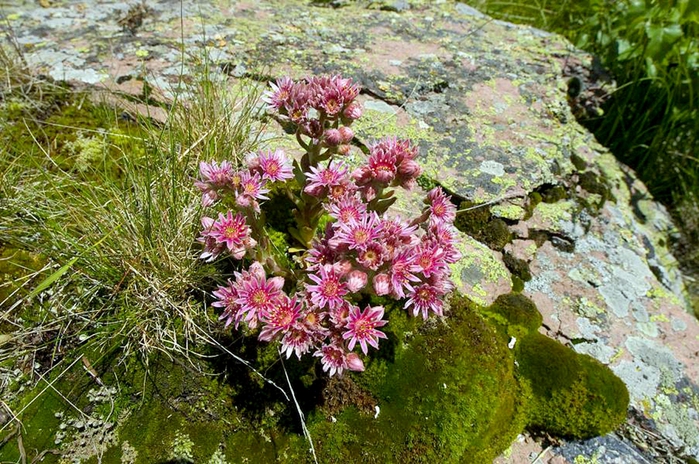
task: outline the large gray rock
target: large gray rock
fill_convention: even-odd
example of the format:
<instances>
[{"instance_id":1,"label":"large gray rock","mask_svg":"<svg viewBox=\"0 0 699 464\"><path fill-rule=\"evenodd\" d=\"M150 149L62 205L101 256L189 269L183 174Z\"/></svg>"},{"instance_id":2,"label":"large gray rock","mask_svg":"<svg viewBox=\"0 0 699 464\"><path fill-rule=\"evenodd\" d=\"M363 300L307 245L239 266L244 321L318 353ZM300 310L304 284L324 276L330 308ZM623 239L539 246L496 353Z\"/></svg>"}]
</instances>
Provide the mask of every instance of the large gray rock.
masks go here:
<instances>
[{"instance_id":1,"label":"large gray rock","mask_svg":"<svg viewBox=\"0 0 699 464\"><path fill-rule=\"evenodd\" d=\"M557 35L493 20L462 4L447 2L393 2L400 7L365 9L360 4L330 3L341 8L313 6L305 2L153 2L142 18L128 16L131 6L123 2L104 3L67 0L45 9L29 3L5 8L7 20L27 62L37 71L57 79L140 93L137 77L160 89L164 99L176 91L179 75L190 71L180 63L180 44L195 55L207 48L210 57L232 76L304 76L310 73L341 73L362 83L366 116L355 127L364 142L389 134L412 138L419 143L427 174L464 199L490 208L491 214L505 220L515 239L503 249L492 249L472 237L463 237L464 259L454 267L460 290L482 305L511 290L511 272L503 261L504 253L528 264L533 278L524 284L524 293L535 301L543 315L546 334L609 365L628 386L632 398L628 423L617 434L581 443L565 443L546 450L540 462L577 462L580 456L600 462L651 462L683 456L699 457L699 396L698 381L699 326L686 305L682 278L666 244L674 229L666 211L652 200L644 185L574 120L567 100L565 68L590 68L591 58ZM525 436L499 459L503 462L527 462L542 452L542 447ZM535 205L533 191L546 196L557 185L564 195ZM413 199L403 195L398 207L409 208Z\"/></svg>"}]
</instances>

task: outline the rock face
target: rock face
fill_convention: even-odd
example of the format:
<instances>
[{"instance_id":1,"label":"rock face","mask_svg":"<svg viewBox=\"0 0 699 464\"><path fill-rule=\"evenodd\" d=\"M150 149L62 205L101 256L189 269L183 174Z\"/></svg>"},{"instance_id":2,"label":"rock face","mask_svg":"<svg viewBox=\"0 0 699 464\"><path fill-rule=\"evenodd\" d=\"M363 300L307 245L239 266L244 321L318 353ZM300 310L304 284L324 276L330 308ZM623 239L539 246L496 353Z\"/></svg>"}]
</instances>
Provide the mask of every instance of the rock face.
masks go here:
<instances>
[{"instance_id":1,"label":"rock face","mask_svg":"<svg viewBox=\"0 0 699 464\"><path fill-rule=\"evenodd\" d=\"M699 458L699 325L687 308L682 280L667 244L673 227L664 209L654 202L643 184L574 120L567 99L565 69L590 67L592 59L557 35L493 20L460 3L442 2L271 2L176 2L161 0L143 12L125 3L66 1L40 9L34 3L4 8L15 39L32 68L57 80L66 80L141 95L144 81L169 98L181 74L190 72L180 64L180 44L194 54L207 48L210 59L232 78L302 77L311 73L341 73L361 83L366 116L354 128L362 143L387 134L414 139L420 145L427 176L447 188L469 208L483 213L477 222L473 214L463 216L465 258L455 266L458 288L477 304L488 305L514 288L533 300L544 317L541 332L609 366L627 385L631 402L627 422L618 432L586 441L564 442L546 449L539 462L579 462L580 456L596 462L679 462L679 457ZM520 463L539 455L543 447L523 435L498 461ZM397 206L408 208L413 200L406 194Z\"/></svg>"}]
</instances>

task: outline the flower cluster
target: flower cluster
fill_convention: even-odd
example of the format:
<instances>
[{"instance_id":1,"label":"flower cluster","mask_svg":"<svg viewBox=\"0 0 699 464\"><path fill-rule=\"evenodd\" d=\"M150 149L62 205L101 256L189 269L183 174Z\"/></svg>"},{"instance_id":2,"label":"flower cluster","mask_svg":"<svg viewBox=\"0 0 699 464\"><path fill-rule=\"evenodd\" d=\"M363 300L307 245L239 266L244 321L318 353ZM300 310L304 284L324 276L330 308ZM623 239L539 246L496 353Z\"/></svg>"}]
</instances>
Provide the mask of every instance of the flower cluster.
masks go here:
<instances>
[{"instance_id":1,"label":"flower cluster","mask_svg":"<svg viewBox=\"0 0 699 464\"><path fill-rule=\"evenodd\" d=\"M205 208L222 202L230 208L216 218L203 217L201 238L204 250L200 257L208 261L227 255L248 264L212 294L216 299L212 306L222 309L221 319L238 329L242 324L265 342L278 341L285 356L310 354L320 358L324 370L333 375L348 370L361 371L365 368L358 351L367 356L370 347L378 349L380 340L387 338L382 329L388 322L384 307L367 304L373 295L397 299L413 316L443 315L445 295L452 290L449 265L461 258L456 246L457 234L453 224L457 209L439 187L428 193L422 213L410 221L386 212L394 199L392 188L413 188L421 170L416 160L419 149L408 141L389 137L370 145L367 162L353 170L341 157L349 153L354 134L349 125L362 115L361 107L356 100L360 88L349 79L334 76L310 78L296 82L289 78L279 78L265 98L270 110L295 125L297 140L306 153L293 163L281 150L247 154L244 169L236 170L230 161L201 163L198 185ZM282 190L294 201L296 226L287 231L298 243L300 269L285 269L275 261L260 204L272 188ZM325 227L318 227L322 216L330 218Z\"/></svg>"}]
</instances>

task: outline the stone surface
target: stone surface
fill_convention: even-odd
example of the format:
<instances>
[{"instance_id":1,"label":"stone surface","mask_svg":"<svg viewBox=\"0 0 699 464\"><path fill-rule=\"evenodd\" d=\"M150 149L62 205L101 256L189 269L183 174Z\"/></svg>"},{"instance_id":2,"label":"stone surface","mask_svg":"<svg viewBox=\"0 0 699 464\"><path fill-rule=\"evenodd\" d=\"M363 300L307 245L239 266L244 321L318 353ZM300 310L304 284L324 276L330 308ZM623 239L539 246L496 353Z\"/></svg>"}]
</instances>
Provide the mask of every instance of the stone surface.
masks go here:
<instances>
[{"instance_id":1,"label":"stone surface","mask_svg":"<svg viewBox=\"0 0 699 464\"><path fill-rule=\"evenodd\" d=\"M618 433L582 442L561 443L545 449L527 436L517 441L499 462L590 462L611 463L673 461L685 456L699 459L699 325L687 309L682 278L666 244L674 229L665 210L653 201L645 187L584 129L575 122L568 105L563 67L572 60L588 67L592 59L558 36L493 20L458 2L387 2L385 8L339 3L340 8L309 6L308 2L174 2L167 0L149 2L150 10L131 32L118 24L134 12L130 4L65 0L45 9L26 1L4 8L7 21L3 34L12 34L31 67L55 79L118 90L127 83L143 81L158 89L164 101L177 93L179 77L194 68L181 65L181 44L192 57L205 54L232 77L266 78L340 72L362 83L366 116L355 128L362 143L387 134L413 138L419 144L427 174L461 198L493 207L493 213L506 219L516 238L506 249L529 264L532 279L524 284L524 294L536 302L544 317L546 334L609 365L628 387L632 398L628 422ZM463 237L464 260L455 266L460 288L474 300L485 305L512 288L502 254L469 237ZM544 193L553 186L562 186L565 198L533 206L531 192ZM574 166L572 154L588 163L583 172ZM398 204L410 209L411 200L403 197ZM140 92L140 85L127 85L132 93Z\"/></svg>"}]
</instances>

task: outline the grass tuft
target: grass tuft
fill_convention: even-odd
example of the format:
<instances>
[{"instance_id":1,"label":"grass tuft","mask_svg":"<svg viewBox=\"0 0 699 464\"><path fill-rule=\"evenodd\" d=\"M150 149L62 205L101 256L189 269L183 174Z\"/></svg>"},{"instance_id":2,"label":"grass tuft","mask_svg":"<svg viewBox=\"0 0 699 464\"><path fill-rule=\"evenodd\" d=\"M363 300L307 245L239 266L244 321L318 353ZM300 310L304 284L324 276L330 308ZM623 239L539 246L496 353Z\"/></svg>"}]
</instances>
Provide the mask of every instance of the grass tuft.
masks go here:
<instances>
[{"instance_id":1,"label":"grass tuft","mask_svg":"<svg viewBox=\"0 0 699 464\"><path fill-rule=\"evenodd\" d=\"M0 56L4 76L2 105L13 107L2 120L3 134L0 144L0 248L22 250L41 257L47 264L40 272L28 270L7 285L11 290L1 304L0 322L8 331L0 348L0 361L40 352L44 353L50 365L72 346L129 356L138 353L145 362L154 351L191 356L202 342L210 342L212 316L201 307L202 295L214 282L209 270L199 262L197 239L201 214L200 195L193 185L200 160L242 159L242 155L256 148L262 128L258 118L261 86L246 81L232 85L225 75L212 71L206 58L190 64L201 71L188 81L183 78L164 107L169 108L164 124L141 113L135 123L119 111L71 89L35 79L4 51Z\"/></svg>"}]
</instances>

